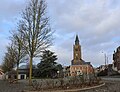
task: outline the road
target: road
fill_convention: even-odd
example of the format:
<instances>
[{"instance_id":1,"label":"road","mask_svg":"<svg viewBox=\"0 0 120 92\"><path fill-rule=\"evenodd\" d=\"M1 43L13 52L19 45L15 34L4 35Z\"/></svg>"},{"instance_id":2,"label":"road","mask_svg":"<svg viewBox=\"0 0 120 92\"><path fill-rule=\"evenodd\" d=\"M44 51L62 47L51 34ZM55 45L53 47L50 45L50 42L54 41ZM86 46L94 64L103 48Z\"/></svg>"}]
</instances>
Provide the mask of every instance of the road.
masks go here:
<instances>
[{"instance_id":1,"label":"road","mask_svg":"<svg viewBox=\"0 0 120 92\"><path fill-rule=\"evenodd\" d=\"M120 78L111 78L107 77L109 78L102 78L103 80L114 81L120 81Z\"/></svg>"},{"instance_id":2,"label":"road","mask_svg":"<svg viewBox=\"0 0 120 92\"><path fill-rule=\"evenodd\" d=\"M104 83L105 81L105 86L103 86L99 88L91 89L92 90L79 91L77 92L120 92L120 78L102 78L103 80Z\"/></svg>"}]
</instances>

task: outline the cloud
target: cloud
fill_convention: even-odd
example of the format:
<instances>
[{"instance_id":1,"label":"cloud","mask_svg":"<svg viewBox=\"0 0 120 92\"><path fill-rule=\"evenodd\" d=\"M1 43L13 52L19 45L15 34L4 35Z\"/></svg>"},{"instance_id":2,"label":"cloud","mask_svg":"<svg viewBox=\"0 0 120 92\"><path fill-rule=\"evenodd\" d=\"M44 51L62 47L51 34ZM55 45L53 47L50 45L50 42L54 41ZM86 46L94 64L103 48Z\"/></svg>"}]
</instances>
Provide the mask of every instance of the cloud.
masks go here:
<instances>
[{"instance_id":1,"label":"cloud","mask_svg":"<svg viewBox=\"0 0 120 92\"><path fill-rule=\"evenodd\" d=\"M89 31L96 34L96 31L98 34L98 30L101 33L108 32L108 31L111 27L114 28L115 28L119 26L118 24L120 20L118 19L120 14L119 10L118 10L119 8L110 9L109 7L110 5L112 6L111 2L109 6L108 6L107 2L111 1L112 0L97 0L93 3L91 3L83 2L83 0L81 0L79 1L75 0L71 0L71 2L66 1L68 0L62 0L65 2L61 3L60 1L51 0L49 1L53 1L54 7L51 6L52 10L51 8L52 13L52 17L54 17L55 22L57 27L58 27L64 30L66 29L67 32L71 32L75 31L77 32L81 32L85 30ZM82 5L81 2L81 1L82 1ZM102 2L104 1L104 3Z\"/></svg>"},{"instance_id":2,"label":"cloud","mask_svg":"<svg viewBox=\"0 0 120 92\"><path fill-rule=\"evenodd\" d=\"M19 15L22 10L23 8L24 10L25 5L25 1L23 0L11 0L13 1L6 0L2 0L0 3L0 11L1 15L0 19L7 20L7 21L14 18L15 16L19 16Z\"/></svg>"},{"instance_id":3,"label":"cloud","mask_svg":"<svg viewBox=\"0 0 120 92\"><path fill-rule=\"evenodd\" d=\"M10 45L9 44L9 40L5 38L7 37L5 36L0 34L0 40L1 38L0 44L1 42L0 49L0 63L4 62L3 61L4 55L6 51L6 46Z\"/></svg>"},{"instance_id":4,"label":"cloud","mask_svg":"<svg viewBox=\"0 0 120 92\"><path fill-rule=\"evenodd\" d=\"M1 42L0 49L0 63L1 63L4 57L4 55L6 51L6 46L8 46L10 41L9 40L10 33L8 32L13 29L14 29L18 19L20 18L20 13L22 10L23 9L24 9L27 2L23 0L1 0L0 3L0 40L1 38L0 44Z\"/></svg>"},{"instance_id":5,"label":"cloud","mask_svg":"<svg viewBox=\"0 0 120 92\"><path fill-rule=\"evenodd\" d=\"M67 50L67 49L59 47L54 46L50 48L53 52L54 51L58 58L57 62L65 66L68 65L72 64L71 63L72 57L72 53L69 52L72 52Z\"/></svg>"},{"instance_id":6,"label":"cloud","mask_svg":"<svg viewBox=\"0 0 120 92\"><path fill-rule=\"evenodd\" d=\"M118 0L47 0L48 7L47 8L47 13L50 18L50 22L53 30L57 30L56 31L54 35L55 39L54 41L54 45L52 48L53 52L54 50L58 56L58 62L63 63L61 64L69 65L73 57L72 58L74 39L75 41L75 35L77 34L79 35L80 43L82 47L82 51L83 57L84 60L92 62L92 64L96 66L100 64L104 64L104 57L102 53L101 55L101 51L102 51L106 52L109 56L110 58L110 62L112 62L112 55L114 50L119 46L120 42L120 28L119 30L120 24L120 17L119 19L120 13L120 1ZM16 23L16 22L15 18L19 18L20 17L20 13L25 7L28 1L22 0L11 0L13 1L7 0L2 0L0 3L0 31L1 34L6 34L6 38L9 34L8 31L12 28L14 27L14 23Z\"/></svg>"},{"instance_id":7,"label":"cloud","mask_svg":"<svg viewBox=\"0 0 120 92\"><path fill-rule=\"evenodd\" d=\"M101 51L105 51L106 53L110 54L111 57L110 62L112 62L112 57L113 51L118 45L119 47L120 31L119 27L120 25L120 17L119 19L120 14L119 9L120 11L120 1L116 0L89 0L91 1L85 0L70 0L72 1L64 0L60 1L52 0L48 0L48 5L52 21L53 27L58 30L57 31L56 34L61 35L61 39L66 38L68 38L67 42L66 40L64 40L60 41L59 46L63 49L68 49L69 53L72 53L72 51L70 47L73 45L75 37L75 34L79 34L80 41L83 48L84 58L85 59L92 62L96 65L105 63L104 62L103 57L99 54ZM67 37L66 34L74 36L72 39L72 40ZM66 59L68 57L67 55ZM103 58L102 59L102 60L99 59ZM95 56L96 58L93 57Z\"/></svg>"},{"instance_id":8,"label":"cloud","mask_svg":"<svg viewBox=\"0 0 120 92\"><path fill-rule=\"evenodd\" d=\"M0 30L1 28L0 32L4 30L4 31L8 32L10 30L15 26L19 19L21 15L22 10L24 9L27 3L27 1L21 0L11 0L13 1L7 0L3 0L1 1L0 2L0 21L1 19L0 24Z\"/></svg>"}]
</instances>

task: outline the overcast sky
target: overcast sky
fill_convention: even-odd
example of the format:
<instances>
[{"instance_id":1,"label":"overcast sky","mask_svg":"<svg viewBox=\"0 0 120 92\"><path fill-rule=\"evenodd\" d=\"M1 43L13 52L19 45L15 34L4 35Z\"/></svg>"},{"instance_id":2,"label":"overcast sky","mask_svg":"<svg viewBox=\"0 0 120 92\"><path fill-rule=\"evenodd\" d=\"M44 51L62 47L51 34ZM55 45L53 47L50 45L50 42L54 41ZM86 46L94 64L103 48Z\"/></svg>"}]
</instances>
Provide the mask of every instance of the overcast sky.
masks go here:
<instances>
[{"instance_id":1,"label":"overcast sky","mask_svg":"<svg viewBox=\"0 0 120 92\"><path fill-rule=\"evenodd\" d=\"M108 57L109 63L112 63L112 55L114 51L120 44L120 0L47 0L48 7L47 8L47 14L50 18L50 23L53 30L55 30L54 37L55 38L53 46L52 45L51 50L55 52L58 57L58 62L62 64L63 65L70 65L73 58L73 46L75 38L75 35L78 34L79 36L80 43L82 48L82 58L86 61L91 62L94 66L98 66L102 64L104 64L104 59L105 61L104 54L106 53ZM9 38L10 34L9 31L15 28L17 21L18 19L19 21L21 11L24 10L24 9L26 5L29 0L1 0L0 3L0 63L2 62L4 54L6 51L6 46L9 45Z\"/></svg>"}]
</instances>

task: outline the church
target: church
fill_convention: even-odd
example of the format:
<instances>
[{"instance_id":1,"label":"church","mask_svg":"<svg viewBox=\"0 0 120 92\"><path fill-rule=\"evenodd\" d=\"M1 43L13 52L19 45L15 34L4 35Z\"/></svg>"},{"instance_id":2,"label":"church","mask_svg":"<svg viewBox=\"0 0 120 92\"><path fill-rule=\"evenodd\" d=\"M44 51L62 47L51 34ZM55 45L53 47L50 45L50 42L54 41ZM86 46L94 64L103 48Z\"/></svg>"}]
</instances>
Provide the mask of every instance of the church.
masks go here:
<instances>
[{"instance_id":1,"label":"church","mask_svg":"<svg viewBox=\"0 0 120 92\"><path fill-rule=\"evenodd\" d=\"M81 46L79 43L79 39L78 35L76 35L75 44L73 46L73 60L71 61L70 70L70 75L73 76L81 75L86 74L93 74L93 70L94 72L92 65L91 66L90 62L86 62L82 59Z\"/></svg>"}]
</instances>

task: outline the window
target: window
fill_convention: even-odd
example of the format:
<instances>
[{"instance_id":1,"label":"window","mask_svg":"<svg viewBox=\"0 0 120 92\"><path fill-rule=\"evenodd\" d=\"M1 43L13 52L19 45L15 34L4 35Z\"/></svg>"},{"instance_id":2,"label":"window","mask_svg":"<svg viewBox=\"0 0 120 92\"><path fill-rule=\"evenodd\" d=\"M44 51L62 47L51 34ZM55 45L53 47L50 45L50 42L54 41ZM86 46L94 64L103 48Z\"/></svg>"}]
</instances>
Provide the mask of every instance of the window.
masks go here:
<instances>
[{"instance_id":1,"label":"window","mask_svg":"<svg viewBox=\"0 0 120 92\"><path fill-rule=\"evenodd\" d=\"M77 47L76 49L75 47L75 51L78 51Z\"/></svg>"},{"instance_id":2,"label":"window","mask_svg":"<svg viewBox=\"0 0 120 92\"><path fill-rule=\"evenodd\" d=\"M14 75L14 79L17 79L17 75Z\"/></svg>"}]
</instances>

